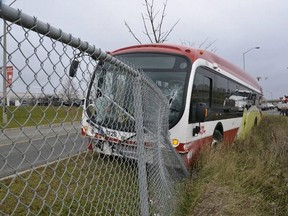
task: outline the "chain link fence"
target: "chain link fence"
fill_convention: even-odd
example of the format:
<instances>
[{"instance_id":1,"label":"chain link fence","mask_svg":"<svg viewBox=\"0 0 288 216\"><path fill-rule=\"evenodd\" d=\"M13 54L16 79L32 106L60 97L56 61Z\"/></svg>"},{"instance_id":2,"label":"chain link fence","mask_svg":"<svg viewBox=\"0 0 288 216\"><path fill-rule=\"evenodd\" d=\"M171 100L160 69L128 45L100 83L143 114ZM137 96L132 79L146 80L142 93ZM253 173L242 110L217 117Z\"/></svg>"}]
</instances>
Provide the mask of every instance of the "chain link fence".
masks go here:
<instances>
[{"instance_id":1,"label":"chain link fence","mask_svg":"<svg viewBox=\"0 0 288 216\"><path fill-rule=\"evenodd\" d=\"M2 88L0 112L0 215L7 215L172 215L177 207L178 194L177 187L183 178L188 174L180 158L170 144L168 128L168 106L166 100L154 83L136 68L115 58L83 41L4 4L0 1L0 14L4 27L0 39L3 58L1 72Z\"/></svg>"}]
</instances>

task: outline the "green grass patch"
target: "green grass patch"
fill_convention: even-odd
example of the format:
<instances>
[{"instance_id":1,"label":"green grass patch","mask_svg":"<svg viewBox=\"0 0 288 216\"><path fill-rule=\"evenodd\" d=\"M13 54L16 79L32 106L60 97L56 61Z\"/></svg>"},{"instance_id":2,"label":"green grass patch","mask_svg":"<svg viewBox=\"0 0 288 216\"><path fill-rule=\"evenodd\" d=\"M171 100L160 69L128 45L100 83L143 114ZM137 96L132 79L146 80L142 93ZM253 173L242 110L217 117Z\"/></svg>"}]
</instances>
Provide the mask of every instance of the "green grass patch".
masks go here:
<instances>
[{"instance_id":1,"label":"green grass patch","mask_svg":"<svg viewBox=\"0 0 288 216\"><path fill-rule=\"evenodd\" d=\"M44 167L35 169L20 176L4 180L0 182L0 214L29 215L139 215L138 179L136 165L131 162L118 159L100 156L99 154L89 152L80 154Z\"/></svg>"},{"instance_id":2,"label":"green grass patch","mask_svg":"<svg viewBox=\"0 0 288 216\"><path fill-rule=\"evenodd\" d=\"M7 109L7 123L3 125L3 107L0 107L0 124L1 128L15 128L22 127L39 125L52 124L64 122L80 121L82 113L82 107L76 107L54 106L17 106L19 107L13 106L9 106Z\"/></svg>"},{"instance_id":3,"label":"green grass patch","mask_svg":"<svg viewBox=\"0 0 288 216\"><path fill-rule=\"evenodd\" d=\"M216 148L207 147L202 150L200 159L193 173L193 178L184 184L182 191L182 200L177 215L263 215L288 215L288 135L287 131L288 125L288 118L281 116L264 116L259 126L244 139L239 140L231 145L222 144Z\"/></svg>"}]
</instances>

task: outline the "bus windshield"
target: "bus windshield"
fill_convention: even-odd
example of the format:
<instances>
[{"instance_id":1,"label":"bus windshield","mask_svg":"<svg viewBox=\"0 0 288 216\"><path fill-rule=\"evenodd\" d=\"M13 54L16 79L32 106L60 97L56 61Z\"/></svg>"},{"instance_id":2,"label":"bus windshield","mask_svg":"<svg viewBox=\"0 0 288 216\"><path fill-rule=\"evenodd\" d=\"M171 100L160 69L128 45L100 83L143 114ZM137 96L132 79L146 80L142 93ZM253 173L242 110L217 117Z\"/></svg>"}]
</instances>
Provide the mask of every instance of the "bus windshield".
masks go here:
<instances>
[{"instance_id":1,"label":"bus windshield","mask_svg":"<svg viewBox=\"0 0 288 216\"><path fill-rule=\"evenodd\" d=\"M86 102L85 106L87 115L88 115L89 123L95 126L100 125L107 128L123 131L130 132L134 132L133 109L133 86L131 89L133 78L128 75L116 70L114 66L108 64L104 64L100 62L91 78L91 80L86 98Z\"/></svg>"},{"instance_id":2,"label":"bus windshield","mask_svg":"<svg viewBox=\"0 0 288 216\"><path fill-rule=\"evenodd\" d=\"M134 120L133 122L134 111L133 76L116 69L115 67L106 63L102 65L100 63L94 74L91 78L91 81L86 99L86 112L91 123L95 125L100 125L107 128L129 132L134 132ZM184 57L173 55L154 53L135 53L131 54L124 54L115 56L125 62L128 62L143 71L161 90L168 100L170 110L169 117L169 125L171 129L179 120L183 112L185 103L184 99L186 82L188 74L191 69L191 62Z\"/></svg>"},{"instance_id":3,"label":"bus windshield","mask_svg":"<svg viewBox=\"0 0 288 216\"><path fill-rule=\"evenodd\" d=\"M127 54L116 55L116 57L125 62L131 63L145 72L157 86L161 89L162 93L166 96L168 101L170 110L169 117L169 124L170 128L174 126L179 120L183 112L185 103L184 99L186 82L188 76L191 69L191 62L183 56L159 53L131 53Z\"/></svg>"}]
</instances>

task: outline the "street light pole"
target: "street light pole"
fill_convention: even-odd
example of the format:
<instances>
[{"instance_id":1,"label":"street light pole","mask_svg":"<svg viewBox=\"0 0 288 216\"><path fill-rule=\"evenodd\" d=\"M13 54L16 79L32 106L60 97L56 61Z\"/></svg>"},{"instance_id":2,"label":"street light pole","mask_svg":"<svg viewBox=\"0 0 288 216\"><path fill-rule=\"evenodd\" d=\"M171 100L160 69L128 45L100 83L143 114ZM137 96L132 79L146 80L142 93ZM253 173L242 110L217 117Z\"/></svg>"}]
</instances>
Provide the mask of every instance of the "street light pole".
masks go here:
<instances>
[{"instance_id":1,"label":"street light pole","mask_svg":"<svg viewBox=\"0 0 288 216\"><path fill-rule=\"evenodd\" d=\"M254 49L260 49L260 47L253 47L251 48L245 52L243 54L243 68L245 71L245 54Z\"/></svg>"}]
</instances>

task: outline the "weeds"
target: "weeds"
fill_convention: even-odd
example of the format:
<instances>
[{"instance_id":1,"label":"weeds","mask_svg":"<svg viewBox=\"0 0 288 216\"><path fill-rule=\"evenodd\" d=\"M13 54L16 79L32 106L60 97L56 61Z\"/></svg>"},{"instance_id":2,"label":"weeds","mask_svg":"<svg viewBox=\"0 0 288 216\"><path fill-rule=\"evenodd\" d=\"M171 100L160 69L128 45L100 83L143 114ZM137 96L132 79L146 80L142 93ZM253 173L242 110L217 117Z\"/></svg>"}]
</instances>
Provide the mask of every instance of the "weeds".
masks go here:
<instances>
[{"instance_id":1,"label":"weeds","mask_svg":"<svg viewBox=\"0 0 288 216\"><path fill-rule=\"evenodd\" d=\"M183 198L179 215L206 215L214 211L213 215L288 215L288 128L288 118L280 116L265 116L260 124L253 133L249 134L245 139L236 141L231 145L223 145L216 149L207 147L202 150L201 155L194 173L197 177L185 185L186 188L183 197L188 198L187 201ZM188 211L186 207L189 206L186 202L193 204Z\"/></svg>"}]
</instances>

